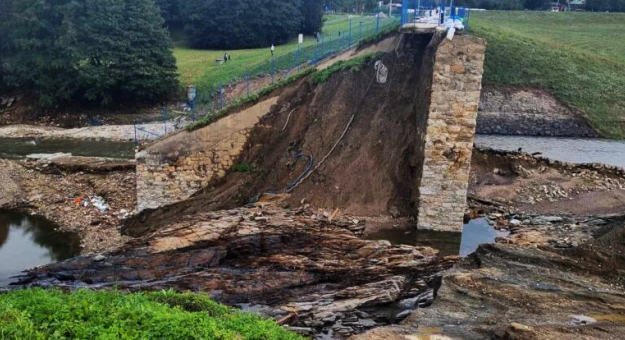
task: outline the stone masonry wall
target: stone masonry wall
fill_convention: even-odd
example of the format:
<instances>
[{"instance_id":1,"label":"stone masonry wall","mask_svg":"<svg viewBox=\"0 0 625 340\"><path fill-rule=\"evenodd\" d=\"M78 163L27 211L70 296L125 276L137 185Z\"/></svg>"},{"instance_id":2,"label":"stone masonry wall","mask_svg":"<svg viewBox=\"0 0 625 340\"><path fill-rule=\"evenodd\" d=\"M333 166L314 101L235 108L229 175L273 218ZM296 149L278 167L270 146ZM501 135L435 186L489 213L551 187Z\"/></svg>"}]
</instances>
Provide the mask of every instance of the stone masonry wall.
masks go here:
<instances>
[{"instance_id":1,"label":"stone masonry wall","mask_svg":"<svg viewBox=\"0 0 625 340\"><path fill-rule=\"evenodd\" d=\"M243 111L233 114L203 128L192 132L185 131L158 142L137 154L137 210L153 209L181 201L188 198L210 182L224 177L229 170L234 166L246 143L251 129L270 109L277 101L276 96L255 105Z\"/></svg>"},{"instance_id":2,"label":"stone masonry wall","mask_svg":"<svg viewBox=\"0 0 625 340\"><path fill-rule=\"evenodd\" d=\"M431 101L428 114L426 134L423 147L423 167L418 183L417 197L418 207L418 227L422 229L461 232L465 208L477 114L480 97L485 47L485 42L478 38L466 36L457 36L452 40L444 40L439 44L435 54L431 92Z\"/></svg>"}]
</instances>

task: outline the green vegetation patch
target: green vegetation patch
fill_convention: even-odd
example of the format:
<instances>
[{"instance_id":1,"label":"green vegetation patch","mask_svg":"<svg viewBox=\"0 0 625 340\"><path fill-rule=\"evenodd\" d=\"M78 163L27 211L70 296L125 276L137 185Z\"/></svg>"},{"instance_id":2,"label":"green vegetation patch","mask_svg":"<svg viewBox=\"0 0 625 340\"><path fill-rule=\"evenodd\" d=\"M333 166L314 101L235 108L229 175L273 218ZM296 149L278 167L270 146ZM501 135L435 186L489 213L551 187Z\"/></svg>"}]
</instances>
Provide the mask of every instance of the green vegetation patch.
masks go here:
<instances>
[{"instance_id":1,"label":"green vegetation patch","mask_svg":"<svg viewBox=\"0 0 625 340\"><path fill-rule=\"evenodd\" d=\"M625 29L625 14L571 13L488 12L471 14L471 33L487 40L488 44L485 61L484 84L537 88L547 90L560 100L584 113L593 127L606 137L621 139L625 138L625 54L625 39L617 38Z\"/></svg>"},{"instance_id":2,"label":"green vegetation patch","mask_svg":"<svg viewBox=\"0 0 625 340\"><path fill-rule=\"evenodd\" d=\"M243 164L239 164L233 167L233 171L235 172L244 173L251 173L256 171L255 167L253 165L244 163Z\"/></svg>"},{"instance_id":3,"label":"green vegetation patch","mask_svg":"<svg viewBox=\"0 0 625 340\"><path fill-rule=\"evenodd\" d=\"M304 339L300 336L288 331L270 320L263 319L256 315L240 312L218 304L204 296L193 294L179 294L171 292L125 294L113 291L96 291L82 290L67 294L57 290L32 289L14 291L0 296L0 340L95 339L99 340L112 339L225 339Z\"/></svg>"},{"instance_id":4,"label":"green vegetation patch","mask_svg":"<svg viewBox=\"0 0 625 340\"><path fill-rule=\"evenodd\" d=\"M324 83L334 74L341 71L348 70L355 72L359 71L363 65L371 61L379 58L384 53L378 52L372 52L364 55L353 59L342 61L337 62L333 64L325 69L316 72L312 75L312 79L316 84L320 84Z\"/></svg>"},{"instance_id":5,"label":"green vegetation patch","mask_svg":"<svg viewBox=\"0 0 625 340\"><path fill-rule=\"evenodd\" d=\"M259 92L242 98L233 102L230 106L220 110L214 114L208 115L195 123L190 125L186 129L190 132L211 124L221 118L235 111L240 109L245 105L258 102L262 99L276 90L292 84L296 81L306 76L311 75L313 81L317 84L321 84L327 81L335 73L345 70L349 70L355 72L361 69L363 65L373 60L380 58L383 52L373 52L350 60L342 61L337 62L323 70L319 71L312 67L307 68L302 71L261 89Z\"/></svg>"},{"instance_id":6,"label":"green vegetation patch","mask_svg":"<svg viewBox=\"0 0 625 340\"><path fill-rule=\"evenodd\" d=\"M257 103L262 98L276 90L291 84L303 77L315 72L315 67L309 67L297 73L263 88L257 93L239 99L235 101L229 106L222 109L213 114L208 115L195 123L187 126L186 130L190 132L206 126L212 123L234 111L239 109L245 105L251 103Z\"/></svg>"}]
</instances>

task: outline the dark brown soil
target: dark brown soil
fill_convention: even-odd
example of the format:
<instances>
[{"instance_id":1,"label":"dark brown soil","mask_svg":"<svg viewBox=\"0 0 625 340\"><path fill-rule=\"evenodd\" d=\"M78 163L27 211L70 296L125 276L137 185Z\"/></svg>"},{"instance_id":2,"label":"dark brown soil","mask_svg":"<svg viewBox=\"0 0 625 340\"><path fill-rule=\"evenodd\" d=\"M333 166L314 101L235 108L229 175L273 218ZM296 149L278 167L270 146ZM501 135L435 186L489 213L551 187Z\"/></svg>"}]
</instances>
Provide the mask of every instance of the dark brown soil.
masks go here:
<instances>
[{"instance_id":1,"label":"dark brown soil","mask_svg":"<svg viewBox=\"0 0 625 340\"><path fill-rule=\"evenodd\" d=\"M157 226L168 220L200 211L234 208L249 203L265 192L281 193L309 167L309 156L316 167L338 141L353 114L354 118L352 125L334 151L320 168L298 186L284 202L284 206L299 206L304 202L316 207L331 209L340 208L342 213L363 216L381 215L406 216L411 215L412 186L415 176L411 158L414 153L415 123L414 85L418 79L414 57L387 53L383 61L389 69L389 80L385 85L375 82L373 63L366 64L360 72L344 71L333 76L323 85L317 86L310 80L305 80L295 87L285 90L271 113L264 117L254 130L239 163L249 165L255 170L247 173L230 173L225 179L186 201L152 212L146 212L130 224Z\"/></svg>"},{"instance_id":2,"label":"dark brown soil","mask_svg":"<svg viewBox=\"0 0 625 340\"><path fill-rule=\"evenodd\" d=\"M521 153L509 153L490 150L476 150L473 154L469 193L471 197L499 202L513 206L519 211L541 214L567 214L581 216L615 214L625 212L625 191L623 187L625 179L622 169L607 167L596 167L592 165L576 165L546 160ZM566 197L553 196L545 198L544 190L551 192L560 190L568 192ZM542 196L542 201L528 203L528 198L537 198Z\"/></svg>"}]
</instances>

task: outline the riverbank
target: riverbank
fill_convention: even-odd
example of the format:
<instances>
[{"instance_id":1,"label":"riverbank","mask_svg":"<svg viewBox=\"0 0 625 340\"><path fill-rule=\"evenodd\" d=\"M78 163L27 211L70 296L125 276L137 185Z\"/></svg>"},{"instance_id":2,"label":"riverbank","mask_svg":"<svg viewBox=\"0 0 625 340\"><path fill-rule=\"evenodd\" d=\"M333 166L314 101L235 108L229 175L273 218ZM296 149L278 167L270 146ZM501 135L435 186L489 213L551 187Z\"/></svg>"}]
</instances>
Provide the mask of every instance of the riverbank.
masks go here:
<instances>
[{"instance_id":1,"label":"riverbank","mask_svg":"<svg viewBox=\"0 0 625 340\"><path fill-rule=\"evenodd\" d=\"M471 34L489 41L485 59L483 83L487 90L489 86L537 89L547 91L561 102L581 112L593 128L597 130L602 137L620 139L625 138L625 93L622 89L625 85L625 44L617 36L625 27L624 14L579 12L571 13L548 13L532 11L484 11L472 13L470 28Z\"/></svg>"},{"instance_id":2,"label":"riverbank","mask_svg":"<svg viewBox=\"0 0 625 340\"><path fill-rule=\"evenodd\" d=\"M482 91L478 115L476 133L481 134L528 136L573 137L597 138L602 136L591 125L588 118L579 111L557 99L547 91L529 88L506 86L485 85Z\"/></svg>"},{"instance_id":3,"label":"riverbank","mask_svg":"<svg viewBox=\"0 0 625 340\"><path fill-rule=\"evenodd\" d=\"M145 216L135 217L124 230L135 237L115 252L84 256L33 270L21 278L20 286L49 286L105 288L114 286L129 291L170 289L201 291L221 302L239 306L277 320L303 334L328 334L329 338L343 338L365 332L359 339L405 339L405 335L422 336L426 330L456 339L481 339L485 336L513 339L511 333L527 330L535 338L567 339L567 334L585 334L591 339L602 331L607 335L603 339L616 339L625 334L619 324L609 323L613 315L620 315L619 305L625 303L622 278L625 274L621 231L625 228L622 200L608 198L623 195L625 182L622 169L598 165L576 165L542 159L526 154L477 149L474 156L467 218L480 217L502 232L494 245L483 246L456 267L447 270L460 260L458 256L445 256L428 246L403 245L398 240L370 239L372 234L408 221L401 219L345 215L342 211L317 209L304 202L297 208L283 208L284 196L269 200L262 198L253 206L228 210L188 210L155 223ZM592 317L605 332L579 323ZM544 181L557 183L557 190L549 186L543 193ZM401 326L375 329L400 322Z\"/></svg>"},{"instance_id":4,"label":"riverbank","mask_svg":"<svg viewBox=\"0 0 625 340\"><path fill-rule=\"evenodd\" d=\"M60 231L77 233L81 240L81 254L115 250L129 239L119 234L121 220L134 210L136 203L134 161L102 160L89 158L73 157L56 159L52 161L23 160L18 162L0 159L0 208L21 211L29 214L42 216L57 225ZM96 204L98 196L103 202L107 209L99 209Z\"/></svg>"}]
</instances>

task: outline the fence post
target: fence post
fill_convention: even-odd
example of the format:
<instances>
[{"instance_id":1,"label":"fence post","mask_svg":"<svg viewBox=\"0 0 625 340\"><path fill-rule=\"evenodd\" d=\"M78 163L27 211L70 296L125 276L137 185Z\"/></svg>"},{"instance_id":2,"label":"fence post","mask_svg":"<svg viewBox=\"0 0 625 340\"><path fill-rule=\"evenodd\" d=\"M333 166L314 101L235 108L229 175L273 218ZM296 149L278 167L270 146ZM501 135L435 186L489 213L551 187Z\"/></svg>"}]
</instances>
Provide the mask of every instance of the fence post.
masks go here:
<instances>
[{"instance_id":1,"label":"fence post","mask_svg":"<svg viewBox=\"0 0 625 340\"><path fill-rule=\"evenodd\" d=\"M167 132L167 126L168 114L168 110L166 106L164 106L162 110L162 116L164 123L164 133L166 136Z\"/></svg>"},{"instance_id":2,"label":"fence post","mask_svg":"<svg viewBox=\"0 0 625 340\"><path fill-rule=\"evenodd\" d=\"M222 84L220 83L219 87L220 97L220 101L221 109L224 109L224 92Z\"/></svg>"},{"instance_id":3,"label":"fence post","mask_svg":"<svg viewBox=\"0 0 625 340\"><path fill-rule=\"evenodd\" d=\"M376 15L376 34L380 33L379 32L379 26L380 20L379 11Z\"/></svg>"},{"instance_id":4,"label":"fence post","mask_svg":"<svg viewBox=\"0 0 625 340\"><path fill-rule=\"evenodd\" d=\"M298 42L297 47L297 72L301 71L300 70L300 45Z\"/></svg>"},{"instance_id":5,"label":"fence post","mask_svg":"<svg viewBox=\"0 0 625 340\"><path fill-rule=\"evenodd\" d=\"M440 9L440 18L439 22L441 25L445 23L445 5L443 4L441 4Z\"/></svg>"},{"instance_id":6,"label":"fence post","mask_svg":"<svg viewBox=\"0 0 625 340\"><path fill-rule=\"evenodd\" d=\"M350 19L349 22L349 43L348 47L350 47L352 44L352 19Z\"/></svg>"},{"instance_id":7,"label":"fence post","mask_svg":"<svg viewBox=\"0 0 625 340\"><path fill-rule=\"evenodd\" d=\"M360 21L359 30L359 41L363 39L362 33L362 29L363 23L364 22Z\"/></svg>"},{"instance_id":8,"label":"fence post","mask_svg":"<svg viewBox=\"0 0 625 340\"><path fill-rule=\"evenodd\" d=\"M137 134L137 119L134 119L133 123L134 131L134 144L137 145L138 145Z\"/></svg>"}]
</instances>

